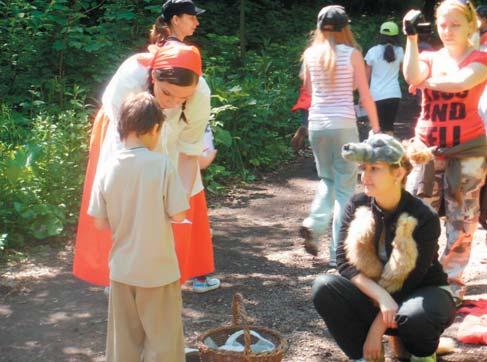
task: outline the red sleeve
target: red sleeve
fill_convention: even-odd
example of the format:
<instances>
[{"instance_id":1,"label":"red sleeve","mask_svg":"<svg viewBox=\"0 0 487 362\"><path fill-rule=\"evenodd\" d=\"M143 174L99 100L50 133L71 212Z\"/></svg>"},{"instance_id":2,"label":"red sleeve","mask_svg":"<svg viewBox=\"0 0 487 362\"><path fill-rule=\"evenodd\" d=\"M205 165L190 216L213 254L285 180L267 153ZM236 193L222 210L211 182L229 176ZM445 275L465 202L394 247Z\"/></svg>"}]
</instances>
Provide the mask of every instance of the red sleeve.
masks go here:
<instances>
[{"instance_id":1,"label":"red sleeve","mask_svg":"<svg viewBox=\"0 0 487 362\"><path fill-rule=\"evenodd\" d=\"M487 52L483 52L478 50L474 50L463 62L462 66L466 66L470 64L475 62L487 66Z\"/></svg>"},{"instance_id":2,"label":"red sleeve","mask_svg":"<svg viewBox=\"0 0 487 362\"><path fill-rule=\"evenodd\" d=\"M485 34L484 32L480 38L480 45L487 45L487 31Z\"/></svg>"}]
</instances>

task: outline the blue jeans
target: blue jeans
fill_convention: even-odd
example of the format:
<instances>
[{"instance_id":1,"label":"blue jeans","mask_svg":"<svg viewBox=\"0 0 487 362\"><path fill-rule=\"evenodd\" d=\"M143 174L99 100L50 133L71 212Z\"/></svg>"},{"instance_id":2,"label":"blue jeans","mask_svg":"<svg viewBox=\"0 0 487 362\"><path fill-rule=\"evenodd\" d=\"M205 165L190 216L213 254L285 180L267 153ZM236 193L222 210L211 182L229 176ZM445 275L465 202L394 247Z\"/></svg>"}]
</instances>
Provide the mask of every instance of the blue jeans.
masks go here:
<instances>
[{"instance_id":1,"label":"blue jeans","mask_svg":"<svg viewBox=\"0 0 487 362\"><path fill-rule=\"evenodd\" d=\"M309 130L309 138L315 161L318 174L320 178L318 188L311 206L310 214L303 222L303 226L311 230L313 236L316 240L326 232L331 219L333 219L332 234L332 241L330 247L330 261L336 261L336 246L344 209L355 189L357 176L357 167L355 163L347 161L341 157L341 150L343 145L350 142L358 142L359 140L357 128L347 128L343 129L330 129L317 131Z\"/></svg>"}]
</instances>

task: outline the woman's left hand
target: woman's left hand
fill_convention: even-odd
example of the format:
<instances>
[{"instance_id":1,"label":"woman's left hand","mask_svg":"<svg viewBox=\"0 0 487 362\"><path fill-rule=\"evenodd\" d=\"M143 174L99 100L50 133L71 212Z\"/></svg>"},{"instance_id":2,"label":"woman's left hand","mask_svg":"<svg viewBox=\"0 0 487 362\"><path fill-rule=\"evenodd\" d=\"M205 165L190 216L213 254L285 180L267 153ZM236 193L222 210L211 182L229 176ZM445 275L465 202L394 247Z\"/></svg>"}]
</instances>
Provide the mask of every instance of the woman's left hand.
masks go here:
<instances>
[{"instance_id":1,"label":"woman's left hand","mask_svg":"<svg viewBox=\"0 0 487 362\"><path fill-rule=\"evenodd\" d=\"M410 94L415 95L417 90L423 90L428 87L425 85L427 85L426 81L425 81L421 83L416 85L409 85L408 90Z\"/></svg>"},{"instance_id":2,"label":"woman's left hand","mask_svg":"<svg viewBox=\"0 0 487 362\"><path fill-rule=\"evenodd\" d=\"M376 360L382 357L382 336L383 334L381 330L373 324L370 328L365 342L363 346L363 358L367 360Z\"/></svg>"}]
</instances>

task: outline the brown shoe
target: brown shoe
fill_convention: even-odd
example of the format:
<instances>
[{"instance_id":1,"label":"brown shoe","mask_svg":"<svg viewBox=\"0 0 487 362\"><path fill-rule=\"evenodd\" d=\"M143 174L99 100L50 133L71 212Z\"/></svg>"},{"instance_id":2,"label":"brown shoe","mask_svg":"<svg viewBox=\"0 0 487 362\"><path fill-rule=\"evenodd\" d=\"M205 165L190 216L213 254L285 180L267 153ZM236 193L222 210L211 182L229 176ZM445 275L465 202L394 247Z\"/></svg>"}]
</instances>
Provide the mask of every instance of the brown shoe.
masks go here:
<instances>
[{"instance_id":1,"label":"brown shoe","mask_svg":"<svg viewBox=\"0 0 487 362\"><path fill-rule=\"evenodd\" d=\"M304 248L306 252L314 256L318 256L319 249L317 243L313 240L313 236L311 231L309 228L302 226L299 231L300 235L304 240Z\"/></svg>"}]
</instances>

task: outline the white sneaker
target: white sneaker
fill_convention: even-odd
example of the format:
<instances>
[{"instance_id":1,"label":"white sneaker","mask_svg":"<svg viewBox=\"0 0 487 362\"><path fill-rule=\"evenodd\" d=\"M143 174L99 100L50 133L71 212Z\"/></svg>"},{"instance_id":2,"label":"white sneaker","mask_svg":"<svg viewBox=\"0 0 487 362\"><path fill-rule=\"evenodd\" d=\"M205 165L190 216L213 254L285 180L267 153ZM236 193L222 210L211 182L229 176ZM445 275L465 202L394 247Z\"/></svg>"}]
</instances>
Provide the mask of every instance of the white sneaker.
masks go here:
<instances>
[{"instance_id":1,"label":"white sneaker","mask_svg":"<svg viewBox=\"0 0 487 362\"><path fill-rule=\"evenodd\" d=\"M204 281L199 281L198 279L194 279L192 288L193 292L199 293L203 293L219 288L221 284L220 280L218 278L214 278L210 277L207 276Z\"/></svg>"}]
</instances>

